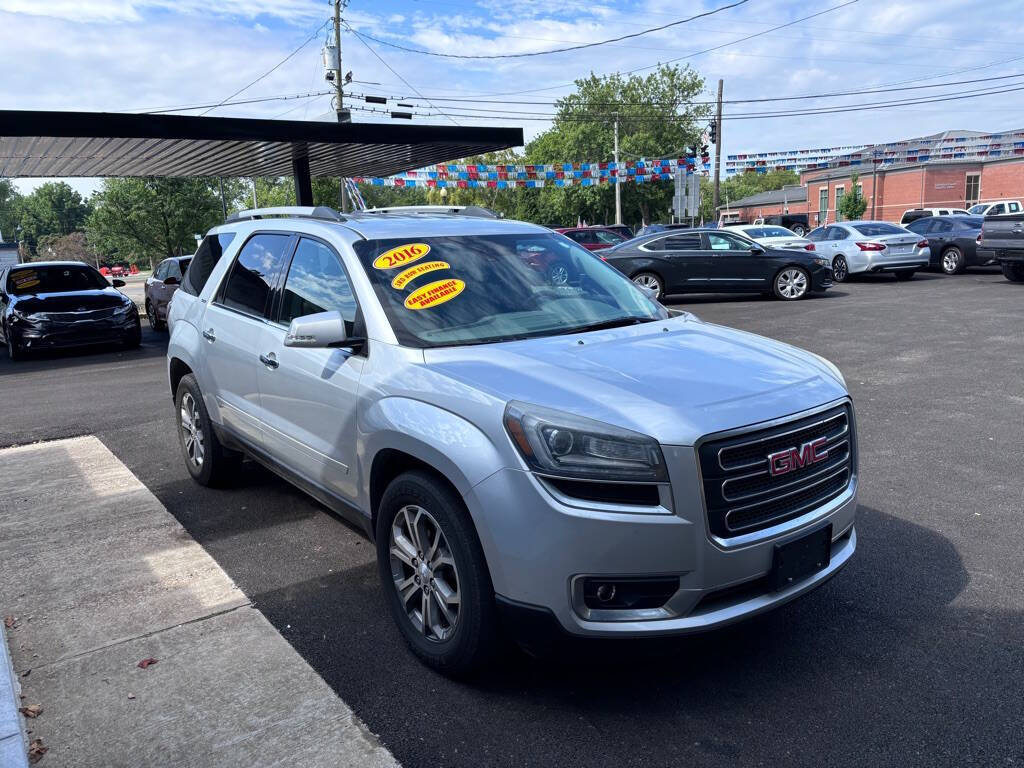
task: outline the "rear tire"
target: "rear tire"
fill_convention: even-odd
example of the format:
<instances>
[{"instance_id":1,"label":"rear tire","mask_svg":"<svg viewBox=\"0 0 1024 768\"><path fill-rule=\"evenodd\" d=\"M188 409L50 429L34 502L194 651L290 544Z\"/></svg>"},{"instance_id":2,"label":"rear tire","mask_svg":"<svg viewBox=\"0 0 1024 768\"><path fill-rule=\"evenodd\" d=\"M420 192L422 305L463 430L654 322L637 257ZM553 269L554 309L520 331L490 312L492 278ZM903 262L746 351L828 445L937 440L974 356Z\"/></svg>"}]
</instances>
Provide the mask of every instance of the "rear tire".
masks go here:
<instances>
[{"instance_id":1,"label":"rear tire","mask_svg":"<svg viewBox=\"0 0 1024 768\"><path fill-rule=\"evenodd\" d=\"M793 233L799 237L803 237L807 234L807 229L801 225L797 224L792 229Z\"/></svg>"},{"instance_id":2,"label":"rear tire","mask_svg":"<svg viewBox=\"0 0 1024 768\"><path fill-rule=\"evenodd\" d=\"M1014 282L1024 282L1024 264L1020 264L1003 262L1000 264L1004 277L1008 280Z\"/></svg>"},{"instance_id":3,"label":"rear tire","mask_svg":"<svg viewBox=\"0 0 1024 768\"><path fill-rule=\"evenodd\" d=\"M664 284L661 278L657 275L651 272L639 272L631 278L634 283L642 287L655 289L657 291L656 300L661 301L664 296Z\"/></svg>"},{"instance_id":4,"label":"rear tire","mask_svg":"<svg viewBox=\"0 0 1024 768\"><path fill-rule=\"evenodd\" d=\"M548 281L552 286L559 287L569 284L569 268L563 261L556 261L549 266L547 270L547 277Z\"/></svg>"},{"instance_id":5,"label":"rear tire","mask_svg":"<svg viewBox=\"0 0 1024 768\"><path fill-rule=\"evenodd\" d=\"M949 247L940 255L940 267L943 272L948 275L959 274L963 273L966 267L966 260L962 251L956 247Z\"/></svg>"},{"instance_id":6,"label":"rear tire","mask_svg":"<svg viewBox=\"0 0 1024 768\"><path fill-rule=\"evenodd\" d=\"M910 281L914 276L917 270L898 270L894 272L895 276L898 281Z\"/></svg>"},{"instance_id":7,"label":"rear tire","mask_svg":"<svg viewBox=\"0 0 1024 768\"><path fill-rule=\"evenodd\" d=\"M242 457L239 452L224 448L213 429L199 386L193 374L186 374L179 383L175 399L179 441L188 471L194 480L201 485L212 487L224 485L236 476Z\"/></svg>"},{"instance_id":8,"label":"rear tire","mask_svg":"<svg viewBox=\"0 0 1024 768\"><path fill-rule=\"evenodd\" d=\"M446 675L458 677L472 673L491 660L497 648L497 616L493 587L480 543L465 506L449 486L427 471L411 471L401 475L389 484L380 503L375 533L379 574L393 618L412 652L427 665ZM421 619L426 611L429 620Z\"/></svg>"}]
</instances>

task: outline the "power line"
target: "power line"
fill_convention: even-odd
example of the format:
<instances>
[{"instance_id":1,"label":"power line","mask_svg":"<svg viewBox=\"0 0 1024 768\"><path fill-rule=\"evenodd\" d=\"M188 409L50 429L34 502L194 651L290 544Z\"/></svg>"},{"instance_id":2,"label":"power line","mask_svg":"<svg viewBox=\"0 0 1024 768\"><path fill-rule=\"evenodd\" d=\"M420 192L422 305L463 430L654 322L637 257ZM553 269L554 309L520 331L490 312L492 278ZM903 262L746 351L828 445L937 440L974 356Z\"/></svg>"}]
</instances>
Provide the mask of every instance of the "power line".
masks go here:
<instances>
[{"instance_id":1,"label":"power line","mask_svg":"<svg viewBox=\"0 0 1024 768\"><path fill-rule=\"evenodd\" d=\"M210 107L199 116L204 115L216 108L225 104L236 96L248 89L272 73L288 61L319 35L329 22L328 20L319 25L309 38L308 38L283 59L270 69L242 88L236 91L226 98Z\"/></svg>"},{"instance_id":2,"label":"power line","mask_svg":"<svg viewBox=\"0 0 1024 768\"><path fill-rule=\"evenodd\" d=\"M354 30L348 23L342 22L349 31L356 36L365 47L389 70L397 77L409 88L435 109L438 109L430 100L425 97L390 65L379 55L373 47L363 39L362 35ZM446 118L458 127L459 123L450 116L446 116Z\"/></svg>"},{"instance_id":3,"label":"power line","mask_svg":"<svg viewBox=\"0 0 1024 768\"><path fill-rule=\"evenodd\" d=\"M179 106L157 109L142 110L147 114L157 114L184 111L191 111L199 109L207 109L218 106L227 106L299 99L313 98L332 93L331 90L298 94L260 97L249 99L233 101L223 101L216 104L202 104L190 106Z\"/></svg>"},{"instance_id":4,"label":"power line","mask_svg":"<svg viewBox=\"0 0 1024 768\"><path fill-rule=\"evenodd\" d=\"M1013 74L923 85L888 88L875 87L857 90L813 94L745 99L724 100L722 104L742 104L834 98L852 95L867 95L871 94L937 88L1002 80L1024 77L1024 71ZM446 102L496 104L513 104L539 106L557 106L559 101L492 100L486 99L432 96L433 101ZM587 106L606 106L610 107L631 106L659 106L665 102L587 102ZM695 101L686 103L691 106L715 105L716 101ZM415 100L416 97L400 96L388 96L389 99L400 101ZM367 94L351 93L346 95L352 98L365 98ZM510 111L508 110L493 110L471 107L462 108L478 111Z\"/></svg>"},{"instance_id":5,"label":"power line","mask_svg":"<svg viewBox=\"0 0 1024 768\"><path fill-rule=\"evenodd\" d=\"M585 49L619 42L684 24L734 8L749 2L749 0L737 0L735 2L686 18L637 32L609 39L542 51L509 54L475 55L441 53L404 46L377 38L366 34L366 38L383 45L407 52L437 57L457 59L500 59L523 58L567 52Z\"/></svg>"}]
</instances>

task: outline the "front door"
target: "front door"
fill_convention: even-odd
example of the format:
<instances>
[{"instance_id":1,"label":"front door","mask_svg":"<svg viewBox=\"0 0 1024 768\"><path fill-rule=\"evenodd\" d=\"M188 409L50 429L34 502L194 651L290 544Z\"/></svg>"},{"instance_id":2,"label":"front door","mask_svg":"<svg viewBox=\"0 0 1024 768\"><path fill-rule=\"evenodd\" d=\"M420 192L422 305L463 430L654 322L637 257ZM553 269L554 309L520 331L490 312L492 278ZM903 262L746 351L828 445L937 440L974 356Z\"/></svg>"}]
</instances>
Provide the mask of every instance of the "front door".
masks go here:
<instances>
[{"instance_id":1,"label":"front door","mask_svg":"<svg viewBox=\"0 0 1024 768\"><path fill-rule=\"evenodd\" d=\"M751 253L752 243L732 233L724 232L707 232L706 237L712 265L709 281L713 287L732 290L767 290L770 286L770 276L765 267L763 255Z\"/></svg>"},{"instance_id":2,"label":"front door","mask_svg":"<svg viewBox=\"0 0 1024 768\"><path fill-rule=\"evenodd\" d=\"M258 374L265 448L276 460L301 476L353 502L358 494L354 469L358 385L365 357L345 348L317 349L286 347L284 341L288 326L293 318L331 310L341 311L349 335L353 331L357 308L350 282L337 253L323 241L301 236L286 277L276 318L266 325L260 340Z\"/></svg>"},{"instance_id":3,"label":"front door","mask_svg":"<svg viewBox=\"0 0 1024 768\"><path fill-rule=\"evenodd\" d=\"M656 251L665 264L664 275L666 283L665 292L698 292L707 290L706 285L710 271L710 257L702 248L701 235L696 232L679 232L646 244L641 248Z\"/></svg>"}]
</instances>

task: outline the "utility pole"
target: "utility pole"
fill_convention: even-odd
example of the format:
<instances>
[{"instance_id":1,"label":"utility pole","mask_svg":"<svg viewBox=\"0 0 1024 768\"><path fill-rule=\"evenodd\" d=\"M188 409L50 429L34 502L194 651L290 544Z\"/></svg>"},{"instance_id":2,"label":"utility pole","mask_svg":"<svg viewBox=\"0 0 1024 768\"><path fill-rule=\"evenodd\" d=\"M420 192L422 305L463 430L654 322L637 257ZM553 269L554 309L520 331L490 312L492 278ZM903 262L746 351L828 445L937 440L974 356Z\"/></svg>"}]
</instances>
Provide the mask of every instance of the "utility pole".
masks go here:
<instances>
[{"instance_id":1,"label":"utility pole","mask_svg":"<svg viewBox=\"0 0 1024 768\"><path fill-rule=\"evenodd\" d=\"M219 185L220 197L222 208L222 214L225 221L227 217L226 204L223 181L223 177L219 177Z\"/></svg>"},{"instance_id":2,"label":"utility pole","mask_svg":"<svg viewBox=\"0 0 1024 768\"><path fill-rule=\"evenodd\" d=\"M723 80L719 78L718 85L714 142L716 147L715 158L715 163L713 183L713 215L717 216L717 210L719 205L720 195L720 171L722 151L722 110L723 88Z\"/></svg>"},{"instance_id":3,"label":"utility pole","mask_svg":"<svg viewBox=\"0 0 1024 768\"><path fill-rule=\"evenodd\" d=\"M616 165L615 188L615 225L622 225L621 194L619 175L619 147L618 143L619 129L619 118L618 113L615 113L614 128L614 161Z\"/></svg>"},{"instance_id":4,"label":"utility pole","mask_svg":"<svg viewBox=\"0 0 1024 768\"><path fill-rule=\"evenodd\" d=\"M343 107L343 79L340 30L341 32L341 13L343 0L334 0L334 43L336 55L336 60L331 63L335 65L336 108L337 122L346 123L350 122L350 112ZM344 177L339 177L339 200L341 212L347 212L347 198Z\"/></svg>"}]
</instances>

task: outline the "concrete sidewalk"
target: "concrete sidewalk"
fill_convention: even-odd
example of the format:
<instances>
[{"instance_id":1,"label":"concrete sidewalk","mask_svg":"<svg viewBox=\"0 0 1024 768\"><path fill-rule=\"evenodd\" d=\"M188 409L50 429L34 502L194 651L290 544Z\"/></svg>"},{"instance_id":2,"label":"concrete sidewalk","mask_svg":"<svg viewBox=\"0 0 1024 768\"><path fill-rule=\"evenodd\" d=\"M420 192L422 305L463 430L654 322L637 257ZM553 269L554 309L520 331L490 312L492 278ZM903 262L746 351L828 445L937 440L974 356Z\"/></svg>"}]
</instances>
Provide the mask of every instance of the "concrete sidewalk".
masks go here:
<instances>
[{"instance_id":1,"label":"concrete sidewalk","mask_svg":"<svg viewBox=\"0 0 1024 768\"><path fill-rule=\"evenodd\" d=\"M18 617L7 638L26 705L42 705L42 714L23 723L47 749L40 766L393 766L397 763L347 707L290 646L217 565L123 464L97 438L87 437L0 450L0 614ZM144 669L137 664L148 657L158 661Z\"/></svg>"}]
</instances>

